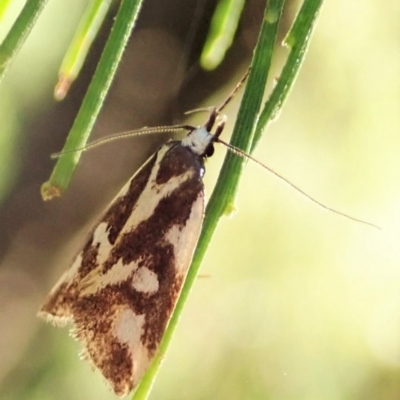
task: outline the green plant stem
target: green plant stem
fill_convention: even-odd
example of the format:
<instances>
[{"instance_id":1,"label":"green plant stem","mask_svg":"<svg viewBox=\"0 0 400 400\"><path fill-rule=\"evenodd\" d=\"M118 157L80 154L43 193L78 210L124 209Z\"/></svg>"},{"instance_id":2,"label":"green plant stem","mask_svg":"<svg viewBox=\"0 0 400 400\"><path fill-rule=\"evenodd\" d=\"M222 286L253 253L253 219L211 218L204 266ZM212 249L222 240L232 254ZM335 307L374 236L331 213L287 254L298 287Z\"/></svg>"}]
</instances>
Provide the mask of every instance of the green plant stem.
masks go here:
<instances>
[{"instance_id":1,"label":"green plant stem","mask_svg":"<svg viewBox=\"0 0 400 400\"><path fill-rule=\"evenodd\" d=\"M283 43L291 50L276 85L265 105L258 122L251 150L253 152L269 122L276 119L297 77L305 56L309 43L323 0L305 0L289 32L285 38Z\"/></svg>"},{"instance_id":2,"label":"green plant stem","mask_svg":"<svg viewBox=\"0 0 400 400\"><path fill-rule=\"evenodd\" d=\"M233 155L228 152L223 165L218 181L207 206L202 232L182 291L165 333L158 352L151 366L138 386L132 400L145 400L148 396L162 360L164 357L177 325L187 299L196 279L202 259L210 242L220 217L230 209L236 192L243 166L243 159ZM277 29L285 0L271 0L266 8L265 16L252 62L251 70L241 104L231 141L232 144L246 150L251 146L254 129L262 99L269 68L271 63L272 51L275 43ZM271 19L271 15L276 16Z\"/></svg>"},{"instance_id":3,"label":"green plant stem","mask_svg":"<svg viewBox=\"0 0 400 400\"><path fill-rule=\"evenodd\" d=\"M203 68L207 70L214 70L222 61L226 52L230 47L233 41L239 22L245 2L244 0L220 0L215 10L211 23L208 35L200 59L200 63Z\"/></svg>"},{"instance_id":4,"label":"green plant stem","mask_svg":"<svg viewBox=\"0 0 400 400\"><path fill-rule=\"evenodd\" d=\"M122 0L120 7L113 26L95 73L77 116L66 141L63 151L67 152L84 146L88 138L116 72L119 63L142 4L142 0ZM47 200L60 195L67 187L79 160L81 152L74 152L63 155L59 158L49 180L42 185L42 197Z\"/></svg>"},{"instance_id":5,"label":"green plant stem","mask_svg":"<svg viewBox=\"0 0 400 400\"><path fill-rule=\"evenodd\" d=\"M32 29L45 5L48 0L28 0L6 37L0 46L0 83L3 78L8 68L22 46Z\"/></svg>"},{"instance_id":6,"label":"green plant stem","mask_svg":"<svg viewBox=\"0 0 400 400\"><path fill-rule=\"evenodd\" d=\"M111 4L111 0L92 0L85 11L76 30L75 34L63 59L59 72L59 82L55 90L55 98L58 100L62 100L65 96L71 84L77 77L85 60L94 39L97 35Z\"/></svg>"}]
</instances>

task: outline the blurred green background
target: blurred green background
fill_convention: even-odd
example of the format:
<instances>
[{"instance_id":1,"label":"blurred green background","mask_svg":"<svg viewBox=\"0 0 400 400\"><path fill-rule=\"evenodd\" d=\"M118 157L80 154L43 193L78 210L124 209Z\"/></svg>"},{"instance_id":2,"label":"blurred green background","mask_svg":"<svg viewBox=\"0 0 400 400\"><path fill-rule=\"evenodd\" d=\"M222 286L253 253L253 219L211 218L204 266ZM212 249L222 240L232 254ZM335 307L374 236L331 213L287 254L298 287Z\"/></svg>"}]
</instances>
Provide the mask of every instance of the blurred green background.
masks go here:
<instances>
[{"instance_id":1,"label":"blurred green background","mask_svg":"<svg viewBox=\"0 0 400 400\"><path fill-rule=\"evenodd\" d=\"M400 3L391 0L384 3L332 0L325 3L300 76L278 120L270 126L254 156L326 205L383 227L382 232L321 209L249 161L238 196L235 216L222 219L153 390L151 399L272 399L276 400L309 399L400 399L400 70ZM88 228L123 183L166 137L140 138L111 144L85 154L70 187L63 197L47 204L40 201L40 186L51 173L50 153L60 149L77 110L110 25L110 18L95 44L83 72L65 102L57 104L51 98L59 64L86 2L77 0L50 2L0 87L0 400L94 399L115 399L99 375L78 359L79 346L67 335L67 329L56 329L36 319L36 311L85 238ZM214 73L207 75L194 66L215 2L205 1L199 30L189 52L185 45L197 1L147 1L92 138L128 129L177 122L185 110L219 103L236 83L247 66L261 20L264 1L248 0L237 37L223 65ZM206 189L210 193L226 149L219 148L216 155L207 162ZM14 10L0 26L2 38L23 2L14 1ZM280 39L284 34L299 4L290 1ZM279 48L274 72L277 78L285 50ZM226 110L232 124L235 118L237 105L233 104Z\"/></svg>"}]
</instances>

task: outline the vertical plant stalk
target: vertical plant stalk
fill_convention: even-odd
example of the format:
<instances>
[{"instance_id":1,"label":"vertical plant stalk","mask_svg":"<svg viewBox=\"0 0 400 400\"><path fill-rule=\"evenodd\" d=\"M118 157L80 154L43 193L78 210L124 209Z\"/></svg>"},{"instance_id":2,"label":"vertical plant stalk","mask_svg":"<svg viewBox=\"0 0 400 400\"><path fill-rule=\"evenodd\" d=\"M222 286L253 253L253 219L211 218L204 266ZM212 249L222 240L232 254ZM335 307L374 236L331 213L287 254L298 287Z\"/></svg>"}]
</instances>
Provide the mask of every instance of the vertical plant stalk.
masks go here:
<instances>
[{"instance_id":1,"label":"vertical plant stalk","mask_svg":"<svg viewBox=\"0 0 400 400\"><path fill-rule=\"evenodd\" d=\"M133 396L132 400L146 400L150 392L160 365L164 357L192 287L196 279L202 259L210 242L220 217L231 208L242 171L244 160L228 152L216 185L206 209L206 213L201 234L197 248L180 296L165 333L159 349L151 366L142 379ZM237 146L246 151L250 148L253 138L253 134L258 115L271 62L272 53L276 39L277 29L285 0L270 0L265 10L264 19L252 62L251 70L245 90L230 144Z\"/></svg>"},{"instance_id":2,"label":"vertical plant stalk","mask_svg":"<svg viewBox=\"0 0 400 400\"><path fill-rule=\"evenodd\" d=\"M220 0L218 3L211 21L211 25L209 31L200 59L200 63L203 68L207 70L213 70L223 61L225 54L230 47L234 39L245 2L244 0Z\"/></svg>"},{"instance_id":3,"label":"vertical plant stalk","mask_svg":"<svg viewBox=\"0 0 400 400\"><path fill-rule=\"evenodd\" d=\"M277 83L272 92L261 113L257 125L253 144L250 151L253 152L268 124L272 121L277 118L284 103L297 77L304 59L312 34L323 0L305 0L289 32L282 43L289 48L290 52Z\"/></svg>"},{"instance_id":4,"label":"vertical plant stalk","mask_svg":"<svg viewBox=\"0 0 400 400\"><path fill-rule=\"evenodd\" d=\"M91 83L63 148L63 152L71 152L63 155L59 158L49 180L42 185L41 193L44 200L48 200L60 195L67 187L74 172L81 155L80 151L72 152L71 151L83 147L86 143L113 79L141 7L143 0L122 0L121 4L114 23L112 30L108 39Z\"/></svg>"},{"instance_id":5,"label":"vertical plant stalk","mask_svg":"<svg viewBox=\"0 0 400 400\"><path fill-rule=\"evenodd\" d=\"M82 17L74 36L64 57L59 72L59 81L55 89L54 96L56 100L63 100L67 93L72 83L77 77L85 60L94 39L97 35L111 4L111 0L92 0Z\"/></svg>"}]
</instances>

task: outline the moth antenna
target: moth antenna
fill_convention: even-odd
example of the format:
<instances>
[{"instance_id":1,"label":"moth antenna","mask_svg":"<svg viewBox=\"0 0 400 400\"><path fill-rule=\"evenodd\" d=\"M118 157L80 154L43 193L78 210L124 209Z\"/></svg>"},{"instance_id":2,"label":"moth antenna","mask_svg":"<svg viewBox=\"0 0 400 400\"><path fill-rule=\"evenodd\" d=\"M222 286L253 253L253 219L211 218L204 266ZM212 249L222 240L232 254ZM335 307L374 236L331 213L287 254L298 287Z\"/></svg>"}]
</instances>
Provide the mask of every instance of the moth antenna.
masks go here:
<instances>
[{"instance_id":1,"label":"moth antenna","mask_svg":"<svg viewBox=\"0 0 400 400\"><path fill-rule=\"evenodd\" d=\"M75 149L51 154L51 159L55 159L67 154L69 154L81 151L82 152L115 140L128 138L138 136L149 134L154 134L170 132L177 132L183 130L190 130L194 128L188 125L173 125L171 126L162 126L150 128L141 128L141 129L122 132L103 138L98 139L80 148Z\"/></svg>"},{"instance_id":2,"label":"moth antenna","mask_svg":"<svg viewBox=\"0 0 400 400\"><path fill-rule=\"evenodd\" d=\"M284 182L290 186L304 196L320 207L326 210L334 213L354 221L360 223L370 226L377 229L382 230L380 227L372 223L362 220L356 218L349 215L336 210L325 205L321 203L312 197L271 168L261 162L245 152L238 148L218 138L215 141L220 143L224 145L233 153L241 157L249 159L259 165Z\"/></svg>"},{"instance_id":3,"label":"moth antenna","mask_svg":"<svg viewBox=\"0 0 400 400\"><path fill-rule=\"evenodd\" d=\"M235 96L237 93L241 88L247 79L250 73L251 67L249 67L245 74L236 86L231 93L226 99L216 110L217 113L220 113Z\"/></svg>"},{"instance_id":4,"label":"moth antenna","mask_svg":"<svg viewBox=\"0 0 400 400\"><path fill-rule=\"evenodd\" d=\"M236 86L231 93L221 105L217 108L213 107L214 106L208 107L204 107L191 110L185 112L184 115L188 115L199 112L207 112L212 113L214 110L215 114L219 114L235 96L237 93L241 88L247 79L249 75L250 71L250 67L245 74Z\"/></svg>"},{"instance_id":5,"label":"moth antenna","mask_svg":"<svg viewBox=\"0 0 400 400\"><path fill-rule=\"evenodd\" d=\"M184 115L188 115L199 112L211 112L216 108L212 106L209 107L204 107L191 110L184 112Z\"/></svg>"}]
</instances>

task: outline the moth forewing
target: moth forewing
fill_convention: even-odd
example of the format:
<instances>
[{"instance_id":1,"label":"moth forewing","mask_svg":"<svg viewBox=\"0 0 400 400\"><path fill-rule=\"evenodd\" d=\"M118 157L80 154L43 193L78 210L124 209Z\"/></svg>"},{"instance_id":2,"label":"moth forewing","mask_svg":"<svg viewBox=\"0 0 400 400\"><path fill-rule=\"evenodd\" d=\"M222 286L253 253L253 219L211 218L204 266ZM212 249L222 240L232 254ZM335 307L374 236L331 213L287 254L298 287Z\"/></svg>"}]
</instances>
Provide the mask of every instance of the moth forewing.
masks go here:
<instances>
[{"instance_id":1,"label":"moth forewing","mask_svg":"<svg viewBox=\"0 0 400 400\"><path fill-rule=\"evenodd\" d=\"M187 129L190 133L181 141L171 141L160 147L122 189L96 224L83 247L70 267L53 288L38 315L56 324L73 324L72 333L83 346L83 357L89 360L105 377L117 395L126 395L137 385L156 354L180 292L198 240L204 215L203 159L213 154L213 143L218 142L224 144L235 154L253 160L290 185L302 194L324 208L351 219L372 225L327 207L315 200L270 168L259 162L241 150L218 138L224 129L225 119L220 113L245 80L247 74L220 108L211 108L209 117L204 126L196 128L186 125L158 128L147 128L135 134ZM99 145L101 141L93 143L92 147Z\"/></svg>"},{"instance_id":2,"label":"moth forewing","mask_svg":"<svg viewBox=\"0 0 400 400\"><path fill-rule=\"evenodd\" d=\"M143 166L122 189L99 220L70 268L54 287L38 315L56 324L69 322L73 324L72 333L83 346L83 357L89 360L105 377L117 395L126 395L137 385L155 355L176 302L197 243L204 215L203 160L205 149L212 141L213 136L202 129L201 140L205 147L193 149L189 142L171 141L162 146ZM188 134L198 136L197 129Z\"/></svg>"}]
</instances>

